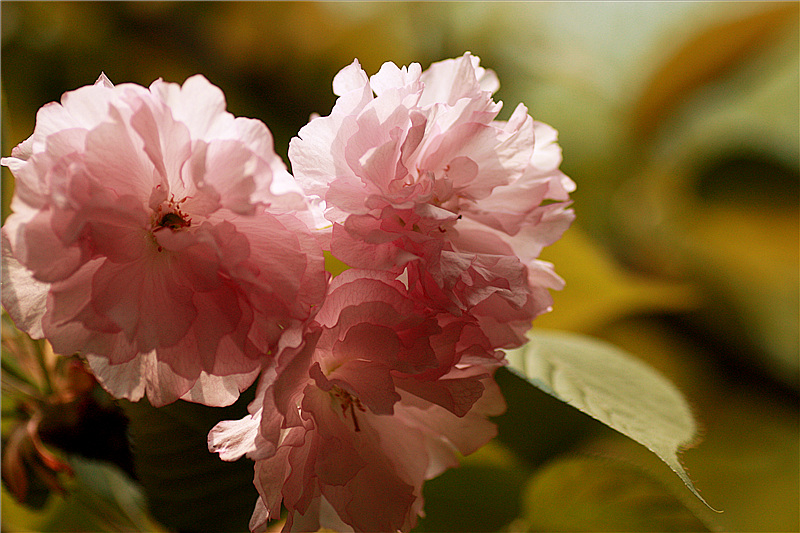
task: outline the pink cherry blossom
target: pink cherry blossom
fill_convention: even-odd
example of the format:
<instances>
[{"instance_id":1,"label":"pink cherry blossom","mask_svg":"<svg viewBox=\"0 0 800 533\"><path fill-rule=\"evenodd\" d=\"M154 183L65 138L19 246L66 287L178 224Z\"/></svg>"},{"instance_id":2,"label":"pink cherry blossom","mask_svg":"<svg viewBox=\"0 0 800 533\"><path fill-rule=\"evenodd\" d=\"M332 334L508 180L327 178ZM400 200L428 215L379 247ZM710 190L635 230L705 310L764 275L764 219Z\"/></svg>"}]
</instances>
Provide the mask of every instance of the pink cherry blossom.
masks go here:
<instances>
[{"instance_id":1,"label":"pink cherry blossom","mask_svg":"<svg viewBox=\"0 0 800 533\"><path fill-rule=\"evenodd\" d=\"M311 219L306 198L273 150L272 135L260 120L236 118L227 112L223 93L201 76L190 77L182 86L157 80L148 88L132 84L112 85L104 75L96 83L65 94L60 101L40 108L34 134L1 160L17 178L12 214L3 228L3 304L18 325L35 337L46 337L60 353L83 352L103 385L115 396L137 400L146 394L156 406L181 398L211 405L230 404L253 380L278 345L299 345L300 332L324 296L326 284L321 249L305 223Z\"/></svg>"},{"instance_id":2,"label":"pink cherry blossom","mask_svg":"<svg viewBox=\"0 0 800 533\"><path fill-rule=\"evenodd\" d=\"M402 283L385 272L350 270L333 279L329 296L319 312L302 348L285 349L263 375L256 400L250 406L251 415L240 421L228 421L218 424L209 434L209 447L226 460L234 460L246 454L255 461L255 483L261 495L250 524L253 531L265 531L267 521L280 516L281 504L289 511L284 531L315 531L321 527L360 531L410 531L423 509L422 486L425 481L458 464L455 453L470 454L494 436L497 428L486 417L502 413L506 406L491 375L502 362L481 332L466 318L460 319L448 314L433 314L417 302Z\"/></svg>"},{"instance_id":3,"label":"pink cherry blossom","mask_svg":"<svg viewBox=\"0 0 800 533\"><path fill-rule=\"evenodd\" d=\"M290 144L290 157L295 175L308 193L317 195L327 201L330 221L340 222L350 213L362 214L390 205L396 208L442 208L452 213L470 216L475 210L485 218L487 211L506 224L512 235L519 229L521 216L539 207L544 199L565 201L575 184L558 170L561 159L555 130L532 119L521 103L507 122L496 120L502 104L493 102L491 95L499 86L495 74L480 67L478 58L467 53L462 57L436 63L423 73L417 63L401 68L386 62L378 73L369 79L356 60L337 74L332 87L339 98L330 115L313 119ZM499 187L511 188L497 191L494 200L483 202ZM510 205L503 201L515 192Z\"/></svg>"},{"instance_id":4,"label":"pink cherry blossom","mask_svg":"<svg viewBox=\"0 0 800 533\"><path fill-rule=\"evenodd\" d=\"M436 63L423 72L418 64L400 68L389 62L369 79L356 61L339 72L332 83L339 98L329 116L312 119L291 142L289 154L295 176L307 192L324 200L327 218L333 223L330 248L333 255L352 267L403 272L419 298L457 315L470 314L478 318L499 347L510 348L522 344L533 318L551 308L549 289L562 289L563 283L550 264L537 259L542 249L557 240L575 218L568 206L574 183L559 170L561 155L554 129L532 120L523 104L518 106L507 121L496 120L502 106L491 99L499 84L494 73L479 66L479 59L468 53L461 57Z\"/></svg>"}]
</instances>

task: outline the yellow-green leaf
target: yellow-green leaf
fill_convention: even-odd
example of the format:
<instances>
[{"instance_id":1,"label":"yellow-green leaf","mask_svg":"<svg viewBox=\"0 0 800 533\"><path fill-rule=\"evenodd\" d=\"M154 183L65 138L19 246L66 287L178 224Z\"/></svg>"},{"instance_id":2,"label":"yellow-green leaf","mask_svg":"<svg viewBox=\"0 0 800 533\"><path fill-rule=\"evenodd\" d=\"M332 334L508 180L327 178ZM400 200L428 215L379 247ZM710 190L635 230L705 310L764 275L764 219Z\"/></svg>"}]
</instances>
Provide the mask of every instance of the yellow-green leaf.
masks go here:
<instances>
[{"instance_id":1,"label":"yellow-green leaf","mask_svg":"<svg viewBox=\"0 0 800 533\"><path fill-rule=\"evenodd\" d=\"M535 329L530 335L532 341L521 348L507 352L510 368L539 388L584 412L648 448L665 462L700 500L711 508L698 492L678 459L678 451L696 441L697 426L688 404L676 387L653 369L631 355L608 343L584 335Z\"/></svg>"}]
</instances>

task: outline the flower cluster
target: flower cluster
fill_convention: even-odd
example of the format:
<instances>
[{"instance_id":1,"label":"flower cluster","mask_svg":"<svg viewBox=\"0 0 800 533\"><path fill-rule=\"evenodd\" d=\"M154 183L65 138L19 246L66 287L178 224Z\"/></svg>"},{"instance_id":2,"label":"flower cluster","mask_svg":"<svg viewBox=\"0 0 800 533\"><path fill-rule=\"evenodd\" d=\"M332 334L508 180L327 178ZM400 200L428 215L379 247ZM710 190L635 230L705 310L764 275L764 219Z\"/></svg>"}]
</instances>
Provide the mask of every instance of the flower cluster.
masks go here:
<instances>
[{"instance_id":1,"label":"flower cluster","mask_svg":"<svg viewBox=\"0 0 800 533\"><path fill-rule=\"evenodd\" d=\"M101 383L116 396L164 404L179 398L211 405L227 405L260 375L257 395L245 420L220 422L209 434L209 448L228 461L246 455L255 461L255 481L260 497L251 521L252 531L261 531L286 508L286 530L409 531L423 512L422 483L456 464L458 454L470 454L496 434L488 417L502 413L506 406L492 376L504 362L502 350L522 345L532 320L552 306L549 291L564 285L549 264L537 259L542 248L557 240L575 218L568 206L574 183L559 170L561 155L553 128L534 121L520 104L506 121L496 120L502 104L493 100L498 80L470 53L429 67L385 65L370 79L356 61L339 72L332 83L338 99L329 116L313 118L290 143L291 176L273 151L271 135L262 123L228 115L221 92L198 75L180 87L157 80L149 89L129 84L112 86L105 77L40 110L34 134L2 161L18 178L12 214L3 229L4 305L22 329L51 341L58 352L84 354ZM349 267L334 277L324 271L323 251Z\"/></svg>"}]
</instances>

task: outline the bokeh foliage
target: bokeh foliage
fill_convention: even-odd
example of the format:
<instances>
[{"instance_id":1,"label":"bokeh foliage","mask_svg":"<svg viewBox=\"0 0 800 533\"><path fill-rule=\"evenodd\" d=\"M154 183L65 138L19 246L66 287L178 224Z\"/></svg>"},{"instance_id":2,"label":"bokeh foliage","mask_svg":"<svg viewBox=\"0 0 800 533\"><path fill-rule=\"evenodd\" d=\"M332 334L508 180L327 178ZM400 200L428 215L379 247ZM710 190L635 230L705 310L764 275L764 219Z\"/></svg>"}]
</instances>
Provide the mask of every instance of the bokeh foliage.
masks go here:
<instances>
[{"instance_id":1,"label":"bokeh foliage","mask_svg":"<svg viewBox=\"0 0 800 533\"><path fill-rule=\"evenodd\" d=\"M554 312L537 319L536 326L582 332L605 338L636 353L676 383L687 396L704 428L705 442L684 455L686 465L706 499L726 513L717 517L699 507L669 470L642 448L506 374L499 377L510 404L497 441L426 487L427 513L419 531L470 531L578 529L792 531L800 529L798 486L798 224L799 184L798 4L761 2L602 3L386 2L2 2L2 152L6 155L33 130L36 109L67 91L93 82L102 70L114 81L147 84L160 77L177 83L198 72L225 91L231 113L263 119L275 136L277 152L285 157L289 140L314 112L327 114L335 99L330 87L334 73L357 57L371 74L385 61L429 63L470 50L499 75L505 118L518 102L525 102L534 117L558 128L564 153L563 170L579 184L574 197L578 221L563 239L543 253L568 283L555 297ZM150 472L175 461L158 445L165 435L176 438L162 418L148 426L142 405L131 410L138 447L149 447ZM204 439L205 424L186 422L219 413L194 414L195 406L173 408L188 450ZM21 520L39 520L37 527L59 528L14 504L3 489L3 530L19 530ZM198 530L181 506L163 505L157 517L171 529ZM163 483L178 484L178 466L159 486L140 466L141 482L155 501L164 502ZM14 179L3 168L2 215L7 217ZM558 503L572 494L583 513L577 515ZM234 488L247 472L226 482ZM574 522L558 522L561 510ZM623 484L630 492L608 489Z\"/></svg>"}]
</instances>

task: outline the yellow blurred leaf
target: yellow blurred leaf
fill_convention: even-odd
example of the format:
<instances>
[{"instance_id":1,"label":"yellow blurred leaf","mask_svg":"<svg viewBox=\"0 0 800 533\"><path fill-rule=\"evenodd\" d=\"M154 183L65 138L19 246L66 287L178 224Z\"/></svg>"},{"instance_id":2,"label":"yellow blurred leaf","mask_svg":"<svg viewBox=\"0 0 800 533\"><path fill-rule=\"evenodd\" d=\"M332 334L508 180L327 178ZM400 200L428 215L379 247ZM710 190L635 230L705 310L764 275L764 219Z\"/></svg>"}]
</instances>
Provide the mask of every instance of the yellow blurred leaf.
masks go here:
<instances>
[{"instance_id":1,"label":"yellow blurred leaf","mask_svg":"<svg viewBox=\"0 0 800 533\"><path fill-rule=\"evenodd\" d=\"M788 22L798 20L798 2L775 2L763 10L734 21L715 25L689 41L653 75L635 104L633 113L634 131L640 136L646 137L657 127L665 116L692 91L738 66L771 40Z\"/></svg>"},{"instance_id":2,"label":"yellow blurred leaf","mask_svg":"<svg viewBox=\"0 0 800 533\"><path fill-rule=\"evenodd\" d=\"M672 282L635 273L624 268L609 254L593 241L576 226L568 230L559 242L543 250L542 259L553 262L559 275L566 280L566 287L561 291L553 292L554 304L552 312L538 317L534 323L538 327L592 333L599 331L605 325L623 317L639 313L683 311L696 308L699 303L695 287L689 284Z\"/></svg>"},{"instance_id":3,"label":"yellow blurred leaf","mask_svg":"<svg viewBox=\"0 0 800 533\"><path fill-rule=\"evenodd\" d=\"M702 278L711 297L708 304L712 312L703 315L704 320L714 329L725 332L729 340L754 348L761 355L756 362L787 384L796 387L800 368L797 349L800 345L800 281L798 277L798 211L793 212L754 205L743 206L725 205L707 205L692 216L692 230L686 236L685 241L693 262L693 268L697 276Z\"/></svg>"},{"instance_id":4,"label":"yellow blurred leaf","mask_svg":"<svg viewBox=\"0 0 800 533\"><path fill-rule=\"evenodd\" d=\"M560 460L550 464L532 477L525 492L524 499L525 517L513 524L515 530L559 532L574 531L710 531L709 527L698 518L660 483L634 467L604 459L575 457Z\"/></svg>"}]
</instances>

